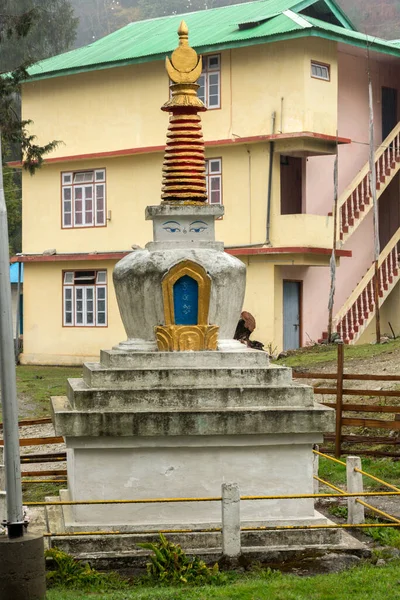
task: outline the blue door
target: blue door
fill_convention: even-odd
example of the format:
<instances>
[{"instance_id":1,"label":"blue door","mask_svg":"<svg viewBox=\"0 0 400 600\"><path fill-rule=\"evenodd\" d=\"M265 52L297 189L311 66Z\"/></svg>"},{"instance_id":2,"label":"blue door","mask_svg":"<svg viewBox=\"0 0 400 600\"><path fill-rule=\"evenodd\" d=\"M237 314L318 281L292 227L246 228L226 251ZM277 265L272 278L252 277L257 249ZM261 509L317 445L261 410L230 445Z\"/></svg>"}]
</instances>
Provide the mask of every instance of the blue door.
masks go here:
<instances>
[{"instance_id":1,"label":"blue door","mask_svg":"<svg viewBox=\"0 0 400 600\"><path fill-rule=\"evenodd\" d=\"M283 281L283 349L286 350L296 349L300 347L301 343L300 336L300 309L301 287L301 283L293 281Z\"/></svg>"},{"instance_id":2,"label":"blue door","mask_svg":"<svg viewBox=\"0 0 400 600\"><path fill-rule=\"evenodd\" d=\"M174 308L175 324L178 325L197 325L198 321L198 283L192 278L187 275L185 275L177 280L173 287Z\"/></svg>"}]
</instances>

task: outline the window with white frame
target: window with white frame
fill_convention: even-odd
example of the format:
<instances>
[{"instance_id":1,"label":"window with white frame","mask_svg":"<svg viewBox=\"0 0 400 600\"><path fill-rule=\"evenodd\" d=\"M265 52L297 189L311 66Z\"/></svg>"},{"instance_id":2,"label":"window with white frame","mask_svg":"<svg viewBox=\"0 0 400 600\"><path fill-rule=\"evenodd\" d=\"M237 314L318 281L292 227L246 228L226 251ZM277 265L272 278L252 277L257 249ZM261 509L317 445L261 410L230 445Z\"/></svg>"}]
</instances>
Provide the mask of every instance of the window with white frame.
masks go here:
<instances>
[{"instance_id":1,"label":"window with white frame","mask_svg":"<svg viewBox=\"0 0 400 600\"><path fill-rule=\"evenodd\" d=\"M105 169L92 170L76 172L62 172L62 228L68 228L101 226L106 226L106 210Z\"/></svg>"},{"instance_id":2,"label":"window with white frame","mask_svg":"<svg viewBox=\"0 0 400 600\"><path fill-rule=\"evenodd\" d=\"M316 61L311 61L311 77L329 82L330 80L330 65L322 63L320 63Z\"/></svg>"},{"instance_id":3,"label":"window with white frame","mask_svg":"<svg viewBox=\"0 0 400 600\"><path fill-rule=\"evenodd\" d=\"M211 159L207 159L205 164L206 168L206 181L208 201L210 205L217 204L222 204L222 158L213 158Z\"/></svg>"},{"instance_id":4,"label":"window with white frame","mask_svg":"<svg viewBox=\"0 0 400 600\"><path fill-rule=\"evenodd\" d=\"M102 327L107 326L107 271L103 270L95 271L85 271L67 271L63 272L63 325L67 327Z\"/></svg>"},{"instance_id":5,"label":"window with white frame","mask_svg":"<svg viewBox=\"0 0 400 600\"><path fill-rule=\"evenodd\" d=\"M221 57L218 53L217 55L208 55L203 57L203 68L201 76L198 80L199 88L197 94L198 96L203 102L208 109L215 109L220 108L221 104L220 99L221 61Z\"/></svg>"}]
</instances>

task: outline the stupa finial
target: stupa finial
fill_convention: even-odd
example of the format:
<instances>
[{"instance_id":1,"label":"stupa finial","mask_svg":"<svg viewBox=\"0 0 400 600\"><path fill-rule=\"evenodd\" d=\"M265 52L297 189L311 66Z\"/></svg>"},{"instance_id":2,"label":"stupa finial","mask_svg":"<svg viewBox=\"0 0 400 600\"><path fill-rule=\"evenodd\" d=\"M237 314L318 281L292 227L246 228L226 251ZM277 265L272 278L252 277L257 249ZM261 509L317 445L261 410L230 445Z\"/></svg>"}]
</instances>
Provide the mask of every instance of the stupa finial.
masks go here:
<instances>
[{"instance_id":1,"label":"stupa finial","mask_svg":"<svg viewBox=\"0 0 400 600\"><path fill-rule=\"evenodd\" d=\"M202 72L202 59L189 44L187 25L183 20L178 27L179 45L173 52L170 59L166 57L166 69L171 81L171 98L163 105L162 109L171 113L163 166L163 177L162 198L165 203L202 204L207 200L205 174L205 159L200 117L197 113L207 109L197 95L198 86L197 82Z\"/></svg>"}]
</instances>

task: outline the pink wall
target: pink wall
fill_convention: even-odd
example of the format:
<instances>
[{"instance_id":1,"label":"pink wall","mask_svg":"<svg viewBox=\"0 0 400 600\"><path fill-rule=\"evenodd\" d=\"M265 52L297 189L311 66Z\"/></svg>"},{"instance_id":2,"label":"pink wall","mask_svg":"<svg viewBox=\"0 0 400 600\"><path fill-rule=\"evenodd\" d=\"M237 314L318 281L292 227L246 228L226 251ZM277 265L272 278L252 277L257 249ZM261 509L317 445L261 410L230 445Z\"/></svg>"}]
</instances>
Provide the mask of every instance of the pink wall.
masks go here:
<instances>
[{"instance_id":1,"label":"pink wall","mask_svg":"<svg viewBox=\"0 0 400 600\"><path fill-rule=\"evenodd\" d=\"M339 194L345 189L368 160L369 144L368 124L369 120L368 93L368 64L366 56L355 56L349 53L354 50L351 48L338 54L339 72L338 123L339 136L352 139L352 144L339 146ZM284 277L303 280L303 320L304 344L310 338L316 341L327 328L328 311L327 307L330 284L330 272L328 268L311 267L307 268L289 268L284 268ZM370 213L343 248L353 251L353 257L341 259L340 266L337 270L337 278L334 313L338 311L373 262L373 234L372 213ZM305 203L307 213L325 215L332 211L333 193L333 167L334 157L330 156L308 158L307 163L306 196ZM384 86L397 88L400 102L400 68L390 62L383 62L383 56L380 60L370 59L370 68L373 84L375 123L375 141L377 147L381 142L381 88Z\"/></svg>"}]
</instances>

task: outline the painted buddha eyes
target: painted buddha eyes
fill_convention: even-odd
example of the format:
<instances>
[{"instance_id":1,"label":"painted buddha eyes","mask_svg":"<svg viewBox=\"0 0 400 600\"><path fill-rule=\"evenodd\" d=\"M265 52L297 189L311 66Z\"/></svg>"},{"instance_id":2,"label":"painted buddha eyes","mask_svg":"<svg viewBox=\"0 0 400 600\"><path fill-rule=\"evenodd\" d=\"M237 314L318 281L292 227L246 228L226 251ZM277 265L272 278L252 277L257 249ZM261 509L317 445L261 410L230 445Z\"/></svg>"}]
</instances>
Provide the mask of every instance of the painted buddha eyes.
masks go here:
<instances>
[{"instance_id":1,"label":"painted buddha eyes","mask_svg":"<svg viewBox=\"0 0 400 600\"><path fill-rule=\"evenodd\" d=\"M168 221L163 224L163 229L169 233L172 233L181 232L181 228L179 223L174 221Z\"/></svg>"},{"instance_id":2,"label":"painted buddha eyes","mask_svg":"<svg viewBox=\"0 0 400 600\"><path fill-rule=\"evenodd\" d=\"M187 234L188 232L193 233L201 233L208 229L208 225L203 221L195 221L189 224L188 230L186 226L182 226L179 222L175 221L168 221L163 224L163 228L165 232L172 233L180 233Z\"/></svg>"},{"instance_id":3,"label":"painted buddha eyes","mask_svg":"<svg viewBox=\"0 0 400 600\"><path fill-rule=\"evenodd\" d=\"M200 233L206 230L208 227L206 223L202 221L195 221L190 224L189 229L190 232Z\"/></svg>"}]
</instances>

